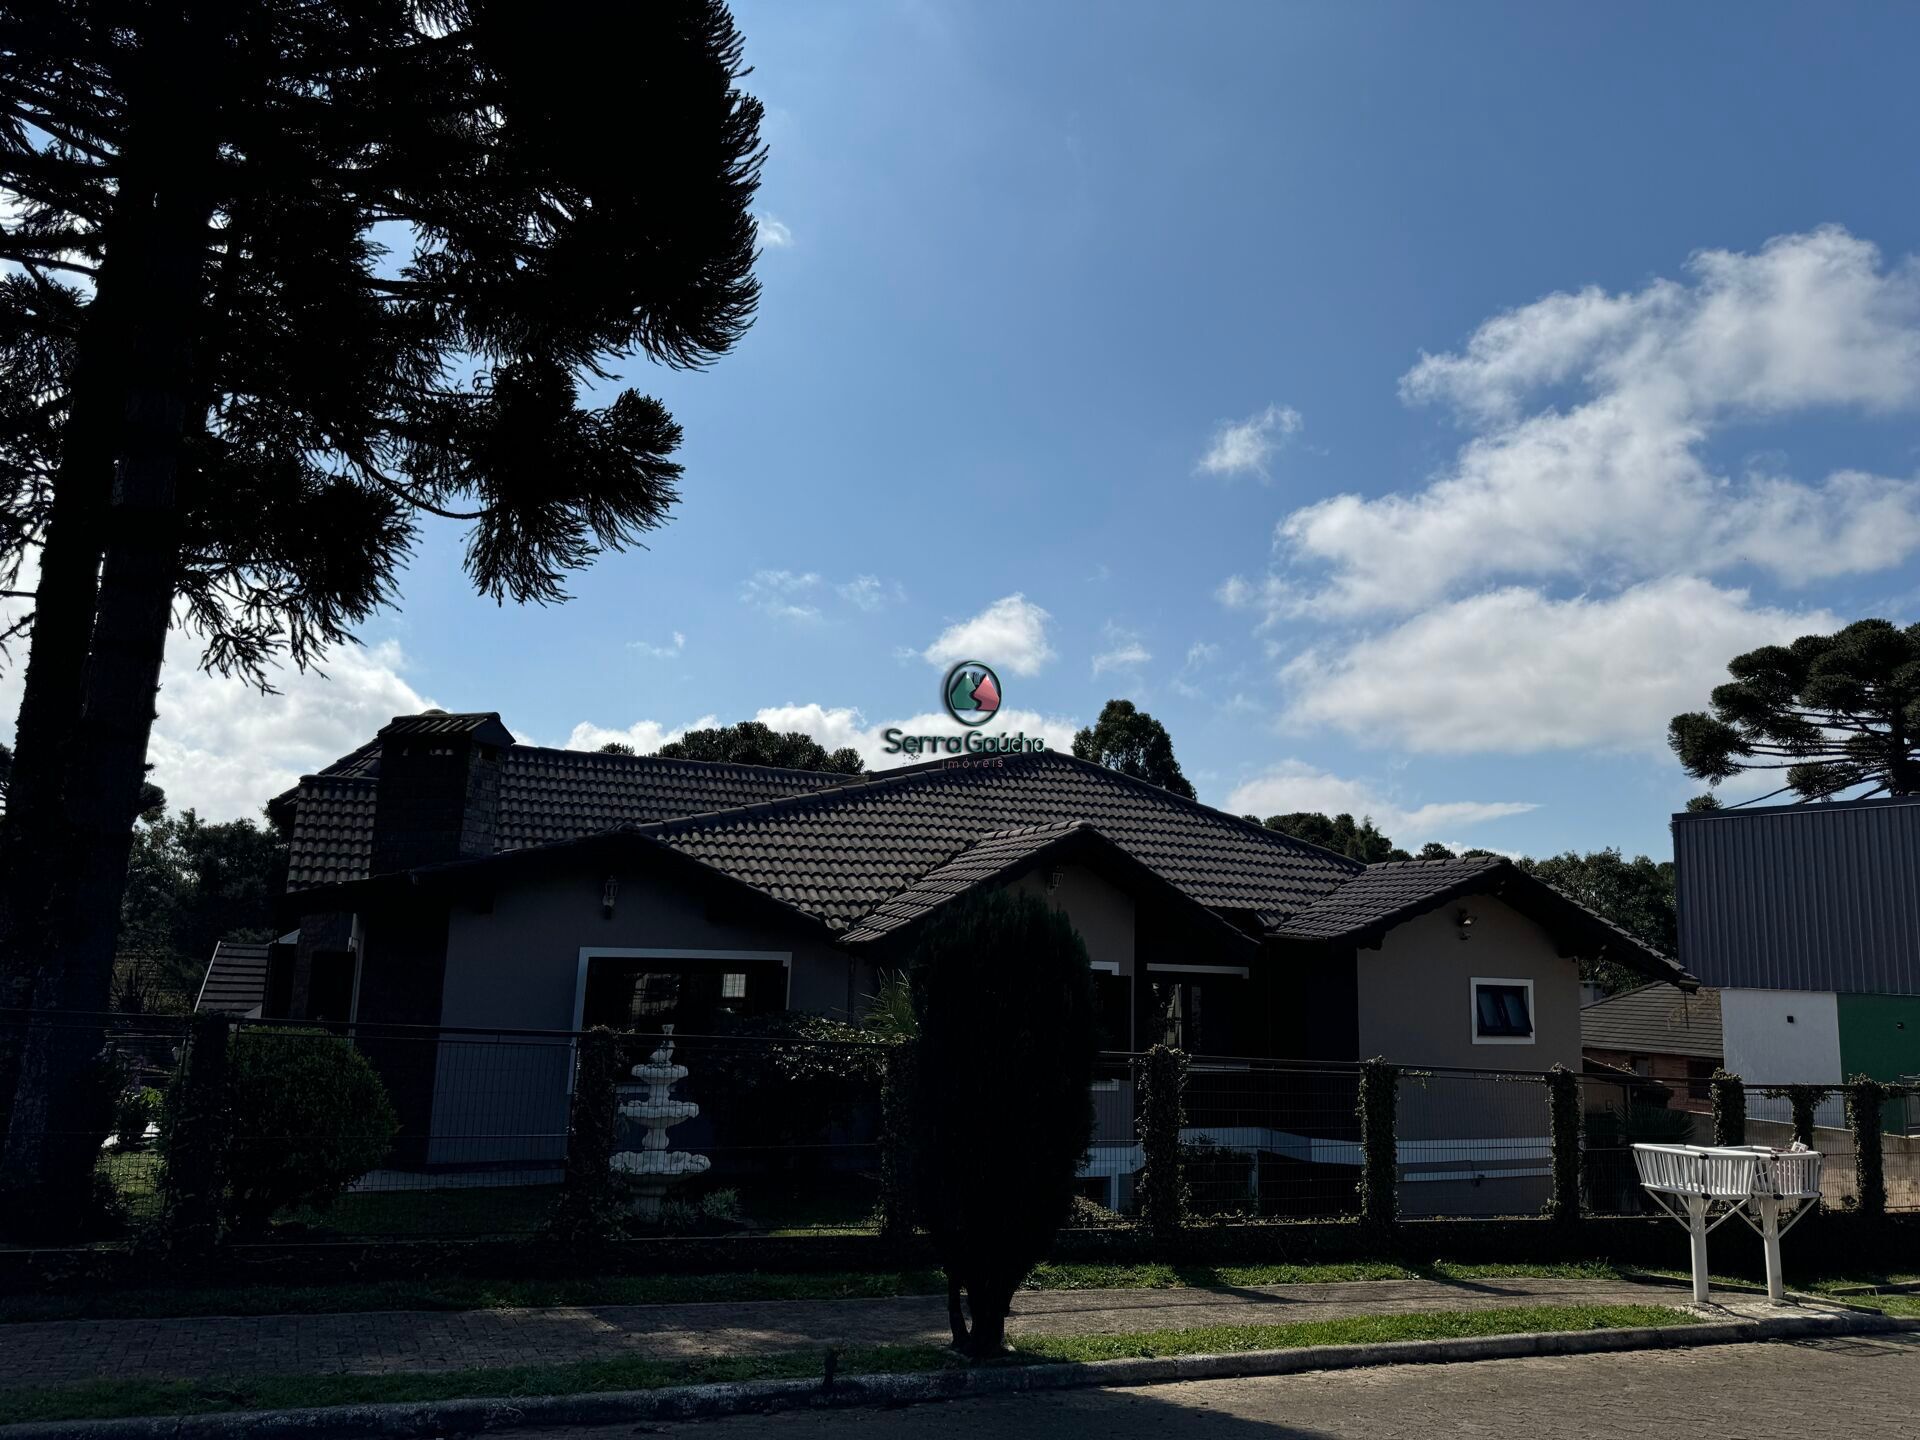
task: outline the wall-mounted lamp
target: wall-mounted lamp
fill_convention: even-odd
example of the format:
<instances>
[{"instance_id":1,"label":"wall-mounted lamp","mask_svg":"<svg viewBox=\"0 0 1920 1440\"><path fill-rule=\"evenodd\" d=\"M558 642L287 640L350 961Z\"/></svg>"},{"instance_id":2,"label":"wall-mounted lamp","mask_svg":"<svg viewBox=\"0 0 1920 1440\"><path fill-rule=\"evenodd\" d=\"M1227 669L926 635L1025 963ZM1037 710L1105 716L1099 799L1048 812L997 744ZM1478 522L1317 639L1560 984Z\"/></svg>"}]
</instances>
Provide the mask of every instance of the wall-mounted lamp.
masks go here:
<instances>
[{"instance_id":1,"label":"wall-mounted lamp","mask_svg":"<svg viewBox=\"0 0 1920 1440\"><path fill-rule=\"evenodd\" d=\"M1049 892L1057 890L1060 884L1062 872L1058 866L1049 868L1046 872L1046 887Z\"/></svg>"},{"instance_id":2,"label":"wall-mounted lamp","mask_svg":"<svg viewBox=\"0 0 1920 1440\"><path fill-rule=\"evenodd\" d=\"M603 918L609 919L613 917L615 904L619 888L617 878L611 874L606 877L603 889L602 904Z\"/></svg>"},{"instance_id":3,"label":"wall-mounted lamp","mask_svg":"<svg viewBox=\"0 0 1920 1440\"><path fill-rule=\"evenodd\" d=\"M1475 917L1464 907L1459 907L1456 912L1455 922L1458 932L1458 938L1463 941L1470 938L1472 926L1475 922Z\"/></svg>"}]
</instances>

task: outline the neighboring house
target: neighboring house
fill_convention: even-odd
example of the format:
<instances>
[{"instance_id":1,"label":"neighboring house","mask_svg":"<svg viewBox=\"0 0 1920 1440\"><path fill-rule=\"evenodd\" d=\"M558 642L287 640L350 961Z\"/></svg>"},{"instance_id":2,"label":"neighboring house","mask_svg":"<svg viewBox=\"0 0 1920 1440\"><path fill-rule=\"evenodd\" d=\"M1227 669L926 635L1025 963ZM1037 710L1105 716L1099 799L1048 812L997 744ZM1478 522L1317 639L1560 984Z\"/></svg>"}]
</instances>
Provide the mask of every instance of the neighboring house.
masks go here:
<instances>
[{"instance_id":1,"label":"neighboring house","mask_svg":"<svg viewBox=\"0 0 1920 1440\"><path fill-rule=\"evenodd\" d=\"M1198 1055L1346 1061L1382 1053L1408 1065L1537 1070L1581 1061L1578 958L1604 956L1674 986L1694 983L1678 966L1499 857L1366 866L1099 766L1054 752L933 761L876 775L848 776L519 746L495 714L400 716L373 741L274 801L293 833L286 911L298 938L271 951L268 1013L382 1024L563 1031L599 1024L703 1032L725 1016L791 1009L851 1015L956 897L1005 886L1045 895L1074 921L1095 967L1106 1045L1134 1051L1164 1039ZM413 1045L408 1062L384 1061L416 1165L474 1164L485 1158L444 1139L464 1132L460 1094L428 1047ZM1504 1144L1477 1158L1449 1140L1422 1162L1439 1183L1477 1180L1486 1164L1544 1176L1544 1157ZM1331 1164L1350 1161L1352 1134L1325 1151L1291 1130L1243 1142ZM528 1076L523 1103L544 1112L565 1103L566 1075Z\"/></svg>"},{"instance_id":2,"label":"neighboring house","mask_svg":"<svg viewBox=\"0 0 1920 1440\"><path fill-rule=\"evenodd\" d=\"M1688 813L1673 817L1680 952L1689 969L1720 991L1726 1068L1751 1082L1838 1084L1857 1073L1891 1081L1920 1074L1920 796ZM1764 1100L1749 1111L1784 1110L1785 1101ZM1841 1124L1837 1102L1819 1122Z\"/></svg>"},{"instance_id":3,"label":"neighboring house","mask_svg":"<svg viewBox=\"0 0 1920 1440\"><path fill-rule=\"evenodd\" d=\"M1662 984L1649 984L1591 1002L1580 1011L1584 1057L1591 1064L1654 1080L1671 1090L1670 1108L1707 1112L1712 1107L1709 1081L1724 1059L1719 992L1706 987L1688 994Z\"/></svg>"}]
</instances>

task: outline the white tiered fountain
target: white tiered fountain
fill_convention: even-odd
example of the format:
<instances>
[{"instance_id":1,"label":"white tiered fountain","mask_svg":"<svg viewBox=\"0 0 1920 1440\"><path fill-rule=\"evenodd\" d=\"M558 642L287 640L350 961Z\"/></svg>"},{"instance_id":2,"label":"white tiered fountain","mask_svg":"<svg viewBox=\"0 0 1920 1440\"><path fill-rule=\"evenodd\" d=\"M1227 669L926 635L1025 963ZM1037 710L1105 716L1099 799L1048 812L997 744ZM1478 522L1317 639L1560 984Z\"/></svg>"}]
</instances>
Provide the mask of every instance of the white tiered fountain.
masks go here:
<instances>
[{"instance_id":1,"label":"white tiered fountain","mask_svg":"<svg viewBox=\"0 0 1920 1440\"><path fill-rule=\"evenodd\" d=\"M683 1151L668 1152L667 1129L699 1115L698 1103L668 1098L674 1085L688 1075L687 1067L673 1063L672 1025L663 1025L663 1044L649 1056L647 1063L633 1067L631 1075L645 1084L648 1091L641 1099L620 1104L620 1114L641 1121L645 1129L641 1151L620 1151L611 1157L612 1172L630 1181L631 1213L643 1222L660 1219L662 1198L673 1184L710 1169L710 1157Z\"/></svg>"}]
</instances>

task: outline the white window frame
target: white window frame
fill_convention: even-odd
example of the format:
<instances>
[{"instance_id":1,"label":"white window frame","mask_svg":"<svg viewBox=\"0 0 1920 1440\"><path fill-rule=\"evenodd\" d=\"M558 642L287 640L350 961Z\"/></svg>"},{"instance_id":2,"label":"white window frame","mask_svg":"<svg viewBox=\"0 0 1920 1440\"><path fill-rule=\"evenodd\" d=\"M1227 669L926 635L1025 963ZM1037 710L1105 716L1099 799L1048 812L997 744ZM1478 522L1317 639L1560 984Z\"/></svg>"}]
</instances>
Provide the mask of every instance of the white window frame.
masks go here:
<instances>
[{"instance_id":1,"label":"white window frame","mask_svg":"<svg viewBox=\"0 0 1920 1440\"><path fill-rule=\"evenodd\" d=\"M785 971L785 991L782 1008L791 1008L791 983L792 951L756 951L728 949L651 948L647 947L580 947L572 1012L572 1030L578 1032L582 1029L586 986L590 962L598 958L634 958L712 961L779 962Z\"/></svg>"},{"instance_id":2,"label":"white window frame","mask_svg":"<svg viewBox=\"0 0 1920 1440\"><path fill-rule=\"evenodd\" d=\"M1537 1043L1538 1023L1534 997L1534 982L1531 978L1517 977L1475 977L1470 978L1469 1000L1470 1016L1470 1034L1474 1045L1533 1045ZM1478 991L1481 986L1505 986L1522 988L1525 993L1530 1032L1527 1036L1482 1036L1479 1031Z\"/></svg>"}]
</instances>

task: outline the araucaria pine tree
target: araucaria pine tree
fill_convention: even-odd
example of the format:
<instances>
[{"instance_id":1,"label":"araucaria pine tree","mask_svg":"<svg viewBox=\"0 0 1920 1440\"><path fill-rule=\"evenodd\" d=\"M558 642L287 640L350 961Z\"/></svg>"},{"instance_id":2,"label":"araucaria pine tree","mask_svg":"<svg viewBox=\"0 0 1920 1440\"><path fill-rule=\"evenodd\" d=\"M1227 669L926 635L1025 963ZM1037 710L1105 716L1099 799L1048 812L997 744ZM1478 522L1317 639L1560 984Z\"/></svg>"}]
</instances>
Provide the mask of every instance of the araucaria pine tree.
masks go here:
<instances>
[{"instance_id":1,"label":"araucaria pine tree","mask_svg":"<svg viewBox=\"0 0 1920 1440\"><path fill-rule=\"evenodd\" d=\"M676 499L678 427L657 400L612 383L627 356L696 367L728 351L753 317L760 105L740 90L741 41L721 0L581 0L558 11L508 0L0 0L0 255L12 268L0 291L0 585L33 583L30 643L7 817L0 829L0 1003L85 1012L105 1007L118 908L168 629L182 611L203 636L207 663L263 684L275 658L313 659L387 601L421 516L467 525L465 565L475 587L495 600L563 600L565 574L663 524ZM12 1186L84 1182L94 1158L62 1109L69 1066L30 1030L22 1052L0 1058L0 1114L12 1106L1 1168Z\"/></svg>"},{"instance_id":2,"label":"araucaria pine tree","mask_svg":"<svg viewBox=\"0 0 1920 1440\"><path fill-rule=\"evenodd\" d=\"M1775 794L1788 790L1805 800L1920 793L1920 624L1899 628L1884 620L1864 618L1830 635L1806 635L1785 646L1765 646L1733 658L1728 667L1733 679L1711 692L1711 711L1675 715L1670 724L1669 743L1690 775L1713 784L1747 771L1775 772L1784 782Z\"/></svg>"},{"instance_id":3,"label":"araucaria pine tree","mask_svg":"<svg viewBox=\"0 0 1920 1440\"><path fill-rule=\"evenodd\" d=\"M1046 1252L1071 1206L1076 1175L1092 1140L1093 1116L1090 1092L1098 1034L1086 947L1065 916L1035 895L1005 891L960 900L928 926L916 950L911 977L919 1046L913 1098L913 1175L919 1220L927 1227L948 1279L953 1348L978 1359L999 1355L1005 1347L1005 1322L1013 1294Z\"/></svg>"}]
</instances>

